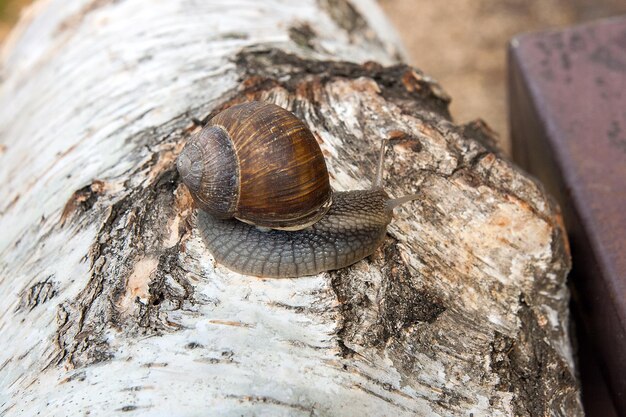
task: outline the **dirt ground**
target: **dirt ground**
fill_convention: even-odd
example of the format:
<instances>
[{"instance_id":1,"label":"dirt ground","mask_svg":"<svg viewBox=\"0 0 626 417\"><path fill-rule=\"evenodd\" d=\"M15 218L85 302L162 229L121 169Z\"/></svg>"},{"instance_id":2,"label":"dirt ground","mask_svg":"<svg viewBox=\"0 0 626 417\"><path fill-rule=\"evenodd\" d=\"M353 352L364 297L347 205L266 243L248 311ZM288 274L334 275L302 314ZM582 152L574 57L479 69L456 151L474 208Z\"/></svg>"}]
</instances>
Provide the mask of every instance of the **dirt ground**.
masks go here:
<instances>
[{"instance_id":1,"label":"dirt ground","mask_svg":"<svg viewBox=\"0 0 626 417\"><path fill-rule=\"evenodd\" d=\"M506 45L513 36L520 33L575 24L581 22L614 15L626 14L626 0L448 0L444 1L428 0L378 0L390 19L395 25L408 50L412 64L434 78L438 79L453 99L451 107L452 113L459 123L478 118L484 119L500 135L504 149L510 150L507 121L506 88ZM31 0L0 0L0 42L6 36L19 15L20 9Z\"/></svg>"}]
</instances>

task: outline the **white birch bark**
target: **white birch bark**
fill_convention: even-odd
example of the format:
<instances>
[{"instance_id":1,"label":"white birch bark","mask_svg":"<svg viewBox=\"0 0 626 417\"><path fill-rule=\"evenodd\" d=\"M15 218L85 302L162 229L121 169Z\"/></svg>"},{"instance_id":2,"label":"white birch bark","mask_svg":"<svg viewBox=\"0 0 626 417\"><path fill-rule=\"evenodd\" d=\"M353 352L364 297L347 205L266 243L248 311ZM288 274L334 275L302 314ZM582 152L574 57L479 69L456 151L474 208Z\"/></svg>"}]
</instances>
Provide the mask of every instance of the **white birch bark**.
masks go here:
<instances>
[{"instance_id":1,"label":"white birch bark","mask_svg":"<svg viewBox=\"0 0 626 417\"><path fill-rule=\"evenodd\" d=\"M483 142L487 131L479 124L457 128L446 118L445 95L434 82L407 67L318 63L324 60L397 64L404 52L376 5L368 0L251 1L45 0L32 5L2 50L0 107L0 414L8 416L120 415L183 416L207 415L434 416L581 415L568 331L567 251L557 213L541 189ZM189 197L172 168L174 159L194 127L191 118L203 118L227 101L245 98L267 99L294 110L321 140L335 189L355 189L368 187L381 136L399 139L388 154L386 182L393 196L418 191L424 198L398 211L385 246L373 256L341 271L294 279L261 279L235 274L214 263L197 233Z\"/></svg>"}]
</instances>

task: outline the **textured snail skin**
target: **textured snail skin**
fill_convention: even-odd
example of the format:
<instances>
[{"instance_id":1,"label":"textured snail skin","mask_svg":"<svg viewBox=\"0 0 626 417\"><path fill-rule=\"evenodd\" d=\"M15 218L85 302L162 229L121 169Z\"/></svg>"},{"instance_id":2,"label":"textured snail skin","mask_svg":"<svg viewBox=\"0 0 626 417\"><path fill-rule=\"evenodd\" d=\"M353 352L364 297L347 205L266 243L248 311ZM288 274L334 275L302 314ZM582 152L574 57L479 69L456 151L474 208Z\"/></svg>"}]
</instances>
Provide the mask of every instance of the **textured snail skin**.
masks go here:
<instances>
[{"instance_id":1,"label":"textured snail skin","mask_svg":"<svg viewBox=\"0 0 626 417\"><path fill-rule=\"evenodd\" d=\"M208 214L202 210L198 211L197 223L202 237L217 262L236 272L249 275L265 277L296 277L316 274L325 271L339 269L350 265L373 253L382 243L386 234L386 228L392 218L392 209L389 205L389 197L383 189L375 189L334 193L332 206L320 221L304 229L296 231L272 230L265 231L254 226L232 219L219 219Z\"/></svg>"}]
</instances>

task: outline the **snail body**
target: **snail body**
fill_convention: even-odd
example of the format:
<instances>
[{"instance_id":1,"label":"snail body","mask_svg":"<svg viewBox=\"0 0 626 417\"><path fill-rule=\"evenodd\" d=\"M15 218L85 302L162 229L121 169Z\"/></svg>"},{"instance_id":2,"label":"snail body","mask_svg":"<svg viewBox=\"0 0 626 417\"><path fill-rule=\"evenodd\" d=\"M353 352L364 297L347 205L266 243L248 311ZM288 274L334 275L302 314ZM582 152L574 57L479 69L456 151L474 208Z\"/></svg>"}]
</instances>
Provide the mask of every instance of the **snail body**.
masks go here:
<instances>
[{"instance_id":1,"label":"snail body","mask_svg":"<svg viewBox=\"0 0 626 417\"><path fill-rule=\"evenodd\" d=\"M361 190L335 193L330 210L317 222L307 228L295 231L273 230L266 231L232 219L218 219L202 211L198 215L198 226L202 236L216 261L239 273L265 277L292 277L312 275L325 271L339 269L350 265L374 252L382 243L385 237L387 226L391 220L392 210L386 206L389 198L381 188L376 190Z\"/></svg>"},{"instance_id":2,"label":"snail body","mask_svg":"<svg viewBox=\"0 0 626 417\"><path fill-rule=\"evenodd\" d=\"M371 254L382 244L395 207L417 197L412 195L392 200L381 186L385 141L381 148L376 178L371 189L332 193L324 158L312 134L300 120L286 110L269 103L249 102L232 107L218 114L187 143L177 161L177 168L199 209L197 223L201 236L217 262L238 273L264 277L298 277L346 267Z\"/></svg>"}]
</instances>

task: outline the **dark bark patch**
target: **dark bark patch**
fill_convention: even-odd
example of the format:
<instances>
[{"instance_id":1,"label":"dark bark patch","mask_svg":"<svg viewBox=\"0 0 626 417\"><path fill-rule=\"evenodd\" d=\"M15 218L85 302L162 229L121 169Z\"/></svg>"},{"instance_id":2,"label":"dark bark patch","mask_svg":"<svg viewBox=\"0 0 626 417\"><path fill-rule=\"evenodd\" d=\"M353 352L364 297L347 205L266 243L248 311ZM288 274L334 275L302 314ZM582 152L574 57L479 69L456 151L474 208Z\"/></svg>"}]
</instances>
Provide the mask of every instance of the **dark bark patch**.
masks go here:
<instances>
[{"instance_id":1,"label":"dark bark patch","mask_svg":"<svg viewBox=\"0 0 626 417\"><path fill-rule=\"evenodd\" d=\"M135 386L134 386L123 388L119 391L124 392L137 392L145 390L150 390L154 389L154 386L148 385L137 385Z\"/></svg>"},{"instance_id":2,"label":"dark bark patch","mask_svg":"<svg viewBox=\"0 0 626 417\"><path fill-rule=\"evenodd\" d=\"M77 371L68 377L60 381L60 384L62 384L73 381L84 381L86 378L86 372L84 371Z\"/></svg>"},{"instance_id":3,"label":"dark bark patch","mask_svg":"<svg viewBox=\"0 0 626 417\"><path fill-rule=\"evenodd\" d=\"M348 0L320 0L320 5L323 10L325 10L337 25L351 35L360 34L367 31L367 22Z\"/></svg>"},{"instance_id":4,"label":"dark bark patch","mask_svg":"<svg viewBox=\"0 0 626 417\"><path fill-rule=\"evenodd\" d=\"M47 302L57 295L58 287L57 283L53 281L54 275L50 275L43 280L34 284L24 291L22 293L19 304L16 311L31 311L38 306Z\"/></svg>"},{"instance_id":5,"label":"dark bark patch","mask_svg":"<svg viewBox=\"0 0 626 417\"><path fill-rule=\"evenodd\" d=\"M238 54L234 60L242 75L242 90L228 106L260 96L260 92L267 88L272 88L278 85L293 93L312 92L319 91L319 88L308 88L307 85L317 85L321 88L328 82L343 78L351 80L363 77L372 79L378 86L382 96L398 105L406 112L414 114L416 109L435 112L446 119L450 119L448 108L450 99L435 81L423 75L421 71L404 64L400 64L387 67L374 63L359 64L342 61L307 60L281 50L268 48L247 48ZM315 95L302 97L315 103ZM251 84L250 79L255 80Z\"/></svg>"},{"instance_id":6,"label":"dark bark patch","mask_svg":"<svg viewBox=\"0 0 626 417\"><path fill-rule=\"evenodd\" d=\"M341 305L342 325L339 335L342 353L349 354L348 345L358 345L366 347L384 347L391 338L401 338L403 332L409 327L419 323L432 323L446 310L440 299L425 288L421 288L415 277L410 272L402 260L396 242L387 242L380 251L385 255L373 261L381 268L383 275L380 282L364 280L362 276L354 276L349 268L332 272L332 285Z\"/></svg>"},{"instance_id":7,"label":"dark bark patch","mask_svg":"<svg viewBox=\"0 0 626 417\"><path fill-rule=\"evenodd\" d=\"M164 368L168 366L169 364L166 362L149 362L141 365L143 366L141 367L148 368Z\"/></svg>"},{"instance_id":8,"label":"dark bark patch","mask_svg":"<svg viewBox=\"0 0 626 417\"><path fill-rule=\"evenodd\" d=\"M288 31L290 39L299 46L303 48L310 49L315 49L315 45L314 42L317 35L310 25L306 22L302 22L290 27Z\"/></svg>"},{"instance_id":9,"label":"dark bark patch","mask_svg":"<svg viewBox=\"0 0 626 417\"><path fill-rule=\"evenodd\" d=\"M481 144L489 151L500 156L502 155L502 151L499 145L497 135L483 120L479 119L469 122L461 127L462 134L466 137L473 139Z\"/></svg>"},{"instance_id":10,"label":"dark bark patch","mask_svg":"<svg viewBox=\"0 0 626 417\"><path fill-rule=\"evenodd\" d=\"M185 273L178 264L178 257L179 247L177 245L164 251L159 259L159 263L154 276L149 285L149 301L145 304L140 303L138 316L139 320L139 325L143 334L150 333L158 333L164 330L174 330L178 328L176 324L163 320L160 313L163 309L168 310L184 310L190 305L194 303L193 296L194 290L192 285L182 278ZM173 280L170 277L178 277Z\"/></svg>"},{"instance_id":11,"label":"dark bark patch","mask_svg":"<svg viewBox=\"0 0 626 417\"><path fill-rule=\"evenodd\" d=\"M549 414L550 410L561 409L574 409L572 404L565 404L576 400L576 380L558 352L546 342L549 338L544 328L540 326L532 310L525 302L521 300L519 314L521 326L517 339L499 333L495 334L491 347L491 370L499 376L499 382L496 389L515 393L513 404L517 415L541 416Z\"/></svg>"},{"instance_id":12,"label":"dark bark patch","mask_svg":"<svg viewBox=\"0 0 626 417\"><path fill-rule=\"evenodd\" d=\"M221 38L225 40L244 40L249 38L249 34L246 32L231 31L233 32L228 32L221 35Z\"/></svg>"},{"instance_id":13,"label":"dark bark patch","mask_svg":"<svg viewBox=\"0 0 626 417\"><path fill-rule=\"evenodd\" d=\"M308 415L314 415L316 407L315 405L309 405L304 401L293 403L286 402L272 397L264 396L258 396L246 395L244 396L231 394L227 394L224 398L236 400L243 404L263 404L276 406L277 409L286 410L293 410L291 414L300 414L305 413Z\"/></svg>"},{"instance_id":14,"label":"dark bark patch","mask_svg":"<svg viewBox=\"0 0 626 417\"><path fill-rule=\"evenodd\" d=\"M105 182L98 180L94 180L92 183L74 192L65 205L61 215L60 223L62 227L70 217L76 214L76 212L86 212L93 208L94 205L99 197L105 190Z\"/></svg>"},{"instance_id":15,"label":"dark bark patch","mask_svg":"<svg viewBox=\"0 0 626 417\"><path fill-rule=\"evenodd\" d=\"M109 350L106 334L109 329L124 330L130 335L149 335L178 330L177 326L167 320L167 314L159 314L160 311L186 308L193 303L193 289L184 278L185 274L179 264L180 243L188 226L177 192L180 182L173 162L182 142L189 134L186 130L190 119L183 115L162 126L148 129L129 139L138 144L129 159L145 162L137 165L126 185L118 194L102 192L104 181L97 181L75 192L70 204L73 225L100 221L100 227L89 254L91 276L86 285L76 298L59 306L57 340L58 353L49 365L64 362L71 366L78 367L111 359L115 354ZM141 285L147 285L147 301L133 296L135 292L129 290L129 281L139 261L151 260L158 266L153 274L143 272ZM171 220L182 217L177 223Z\"/></svg>"},{"instance_id":16,"label":"dark bark patch","mask_svg":"<svg viewBox=\"0 0 626 417\"><path fill-rule=\"evenodd\" d=\"M392 146L396 147L400 147L411 151L417 153L421 152L423 148L421 141L416 137L406 132L401 131L397 130L393 130L389 132L387 139L391 142Z\"/></svg>"},{"instance_id":17,"label":"dark bark patch","mask_svg":"<svg viewBox=\"0 0 626 417\"><path fill-rule=\"evenodd\" d=\"M136 410L139 407L132 405L126 405L128 406L123 406L123 407L119 409L119 411L126 412L128 412Z\"/></svg>"}]
</instances>

